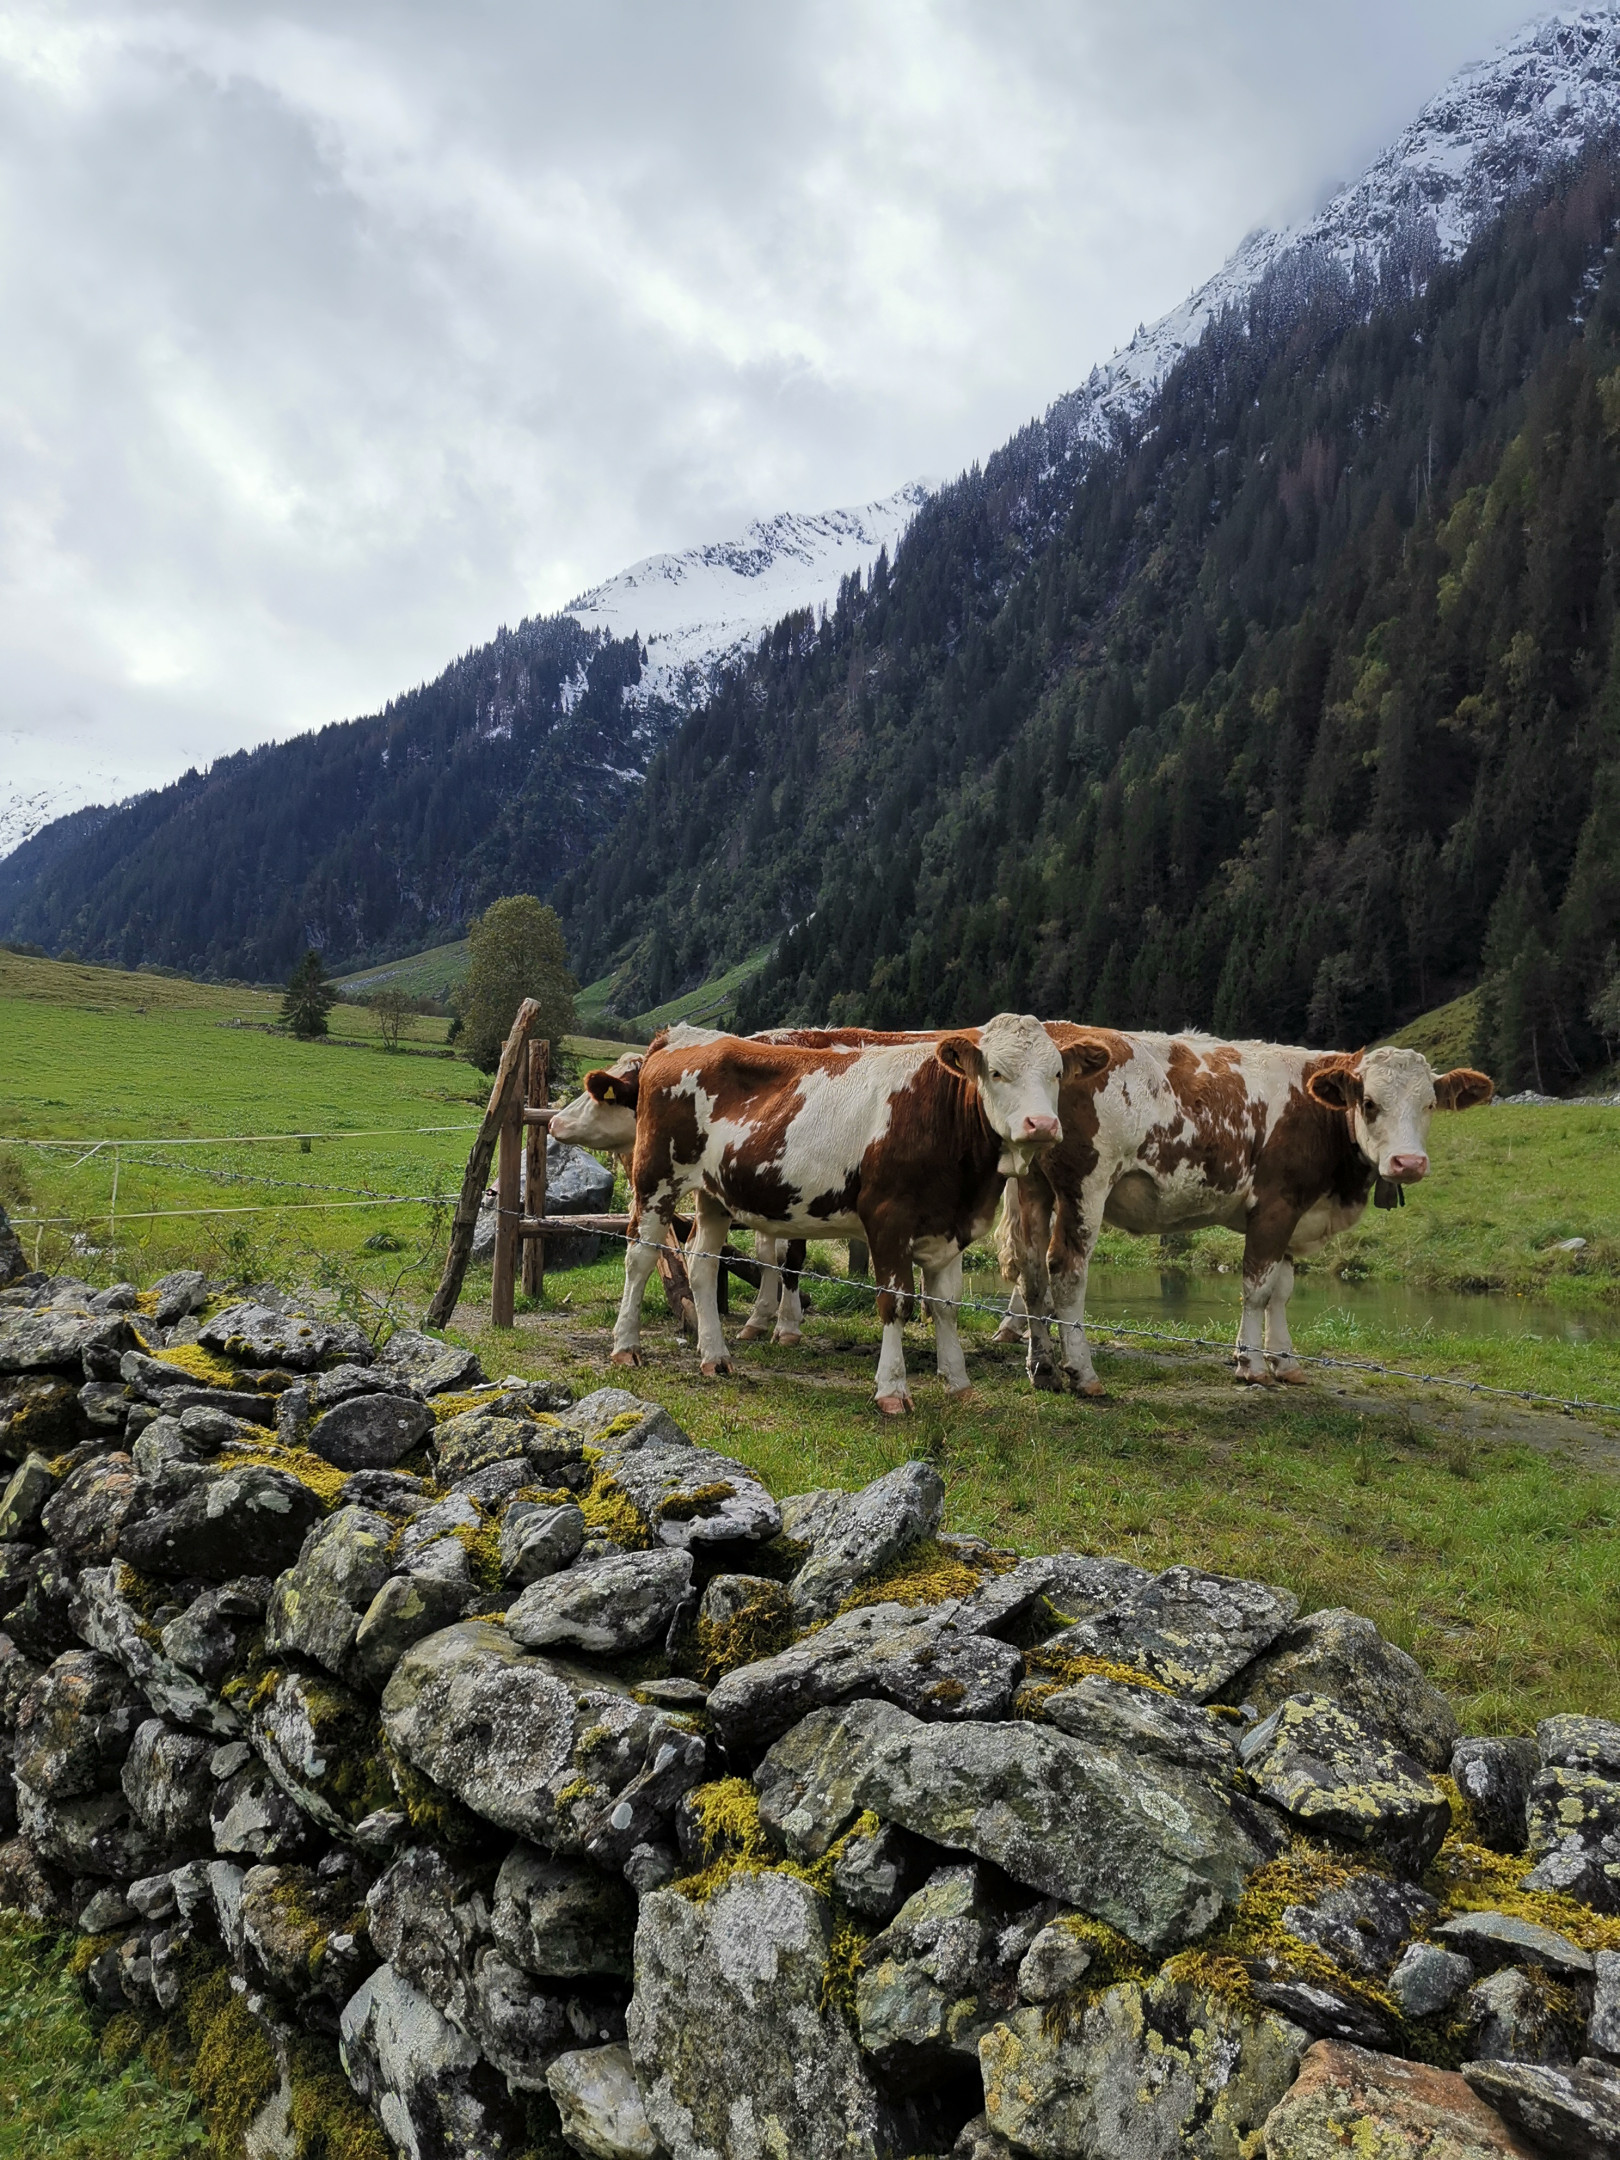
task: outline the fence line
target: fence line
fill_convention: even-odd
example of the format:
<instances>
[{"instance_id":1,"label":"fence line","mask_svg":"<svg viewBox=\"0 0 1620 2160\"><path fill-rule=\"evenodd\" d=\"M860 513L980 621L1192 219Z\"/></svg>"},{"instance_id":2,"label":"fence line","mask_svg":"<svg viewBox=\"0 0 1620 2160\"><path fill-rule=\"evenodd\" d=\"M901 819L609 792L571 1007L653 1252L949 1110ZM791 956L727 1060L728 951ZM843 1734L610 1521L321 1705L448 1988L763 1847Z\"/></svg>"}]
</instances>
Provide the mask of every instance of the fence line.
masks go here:
<instances>
[{"instance_id":1,"label":"fence line","mask_svg":"<svg viewBox=\"0 0 1620 2160\"><path fill-rule=\"evenodd\" d=\"M93 1140L89 1138L38 1138L30 1136L0 1136L0 1146L99 1150L104 1147L187 1146L213 1146L306 1140L348 1140L462 1133L479 1130L476 1125L461 1124L416 1128L388 1128L367 1130L323 1132L319 1131L198 1137L109 1136Z\"/></svg>"},{"instance_id":2,"label":"fence line","mask_svg":"<svg viewBox=\"0 0 1620 2160\"><path fill-rule=\"evenodd\" d=\"M342 1211L376 1207L408 1205L451 1206L449 1195L440 1194L423 1196L388 1196L370 1199L293 1203L277 1202L225 1207L187 1208L156 1210L123 1210L120 1220L125 1221L218 1216L262 1212ZM97 1217L81 1215L49 1216L14 1216L10 1218L15 1227L81 1226Z\"/></svg>"}]
</instances>

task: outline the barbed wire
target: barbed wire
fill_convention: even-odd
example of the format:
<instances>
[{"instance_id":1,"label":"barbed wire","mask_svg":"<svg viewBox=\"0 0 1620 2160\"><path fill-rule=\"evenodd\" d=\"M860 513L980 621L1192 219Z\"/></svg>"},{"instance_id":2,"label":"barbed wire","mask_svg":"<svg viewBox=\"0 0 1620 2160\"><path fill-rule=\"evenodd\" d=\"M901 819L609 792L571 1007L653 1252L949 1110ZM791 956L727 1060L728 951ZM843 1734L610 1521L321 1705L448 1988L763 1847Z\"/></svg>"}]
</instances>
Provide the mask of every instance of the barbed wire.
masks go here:
<instances>
[{"instance_id":1,"label":"barbed wire","mask_svg":"<svg viewBox=\"0 0 1620 2160\"><path fill-rule=\"evenodd\" d=\"M315 1140L346 1140L407 1137L475 1132L481 1129L480 1124L460 1124L415 1128L390 1128L212 1136L106 1136L101 1138L77 1137L0 1136L0 1146L99 1150L103 1148L193 1146L211 1146Z\"/></svg>"}]
</instances>

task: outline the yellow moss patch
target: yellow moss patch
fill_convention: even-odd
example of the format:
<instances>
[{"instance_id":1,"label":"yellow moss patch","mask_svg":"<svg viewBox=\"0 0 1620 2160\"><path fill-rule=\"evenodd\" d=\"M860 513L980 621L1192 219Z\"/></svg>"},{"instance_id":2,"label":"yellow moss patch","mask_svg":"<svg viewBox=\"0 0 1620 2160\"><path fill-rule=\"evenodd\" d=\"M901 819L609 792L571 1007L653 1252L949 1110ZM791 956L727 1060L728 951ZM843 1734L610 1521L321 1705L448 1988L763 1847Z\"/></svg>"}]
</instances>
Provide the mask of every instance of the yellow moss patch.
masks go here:
<instances>
[{"instance_id":1,"label":"yellow moss patch","mask_svg":"<svg viewBox=\"0 0 1620 2160\"><path fill-rule=\"evenodd\" d=\"M88 1937L81 1937L75 1944L68 1961L69 1971L77 1978L82 1978L101 1954L121 1942L131 1931L128 1927L111 1930Z\"/></svg>"},{"instance_id":2,"label":"yellow moss patch","mask_svg":"<svg viewBox=\"0 0 1620 2160\"><path fill-rule=\"evenodd\" d=\"M226 1968L218 1967L183 1993L181 2014L195 2059L186 2067L176 2060L173 2067L192 2085L203 2108L220 2160L240 2154L248 2125L279 2084L279 2068L268 2038L240 1995L232 1989Z\"/></svg>"},{"instance_id":3,"label":"yellow moss patch","mask_svg":"<svg viewBox=\"0 0 1620 2160\"><path fill-rule=\"evenodd\" d=\"M717 1513L727 1500L735 1497L736 1491L734 1484L724 1481L714 1481L686 1492L673 1495L658 1507L659 1520L687 1521Z\"/></svg>"},{"instance_id":4,"label":"yellow moss patch","mask_svg":"<svg viewBox=\"0 0 1620 2160\"><path fill-rule=\"evenodd\" d=\"M879 1574L851 1594L839 1607L840 1613L882 1603L922 1606L971 1596L989 1575L999 1574L1017 1563L1015 1554L987 1553L977 1565L964 1560L958 1552L931 1537L916 1542L897 1555Z\"/></svg>"},{"instance_id":5,"label":"yellow moss patch","mask_svg":"<svg viewBox=\"0 0 1620 2160\"><path fill-rule=\"evenodd\" d=\"M864 1963L864 1953L870 1937L849 1919L840 1919L835 1924L824 1969L820 2006L823 2011L833 2009L848 2020L854 2018L857 1986Z\"/></svg>"},{"instance_id":6,"label":"yellow moss patch","mask_svg":"<svg viewBox=\"0 0 1620 2160\"><path fill-rule=\"evenodd\" d=\"M1451 1914L1492 1909L1555 1930L1590 1953L1620 1949L1620 1917L1601 1915L1574 1899L1558 1893L1524 1889L1523 1880L1536 1863L1530 1855L1503 1855L1467 1836L1474 1826L1463 1802L1454 1803L1454 1823L1425 1879L1425 1884ZM1455 1790L1447 1778L1437 1780L1448 1793Z\"/></svg>"},{"instance_id":7,"label":"yellow moss patch","mask_svg":"<svg viewBox=\"0 0 1620 2160\"><path fill-rule=\"evenodd\" d=\"M393 2160L393 2148L368 2109L358 2099L348 2081L332 2042L302 2033L289 2046L290 2121L295 2160Z\"/></svg>"},{"instance_id":8,"label":"yellow moss patch","mask_svg":"<svg viewBox=\"0 0 1620 2160\"><path fill-rule=\"evenodd\" d=\"M731 1671L786 1650L794 1638L793 1614L784 1593L773 1591L750 1600L722 1622L700 1616L694 1631L691 1660L701 1681L711 1685Z\"/></svg>"},{"instance_id":9,"label":"yellow moss patch","mask_svg":"<svg viewBox=\"0 0 1620 2160\"><path fill-rule=\"evenodd\" d=\"M472 1572L481 1589L491 1593L498 1592L503 1586L499 1534L494 1525L484 1522L476 1526L457 1525L451 1533L467 1553Z\"/></svg>"},{"instance_id":10,"label":"yellow moss patch","mask_svg":"<svg viewBox=\"0 0 1620 2160\"><path fill-rule=\"evenodd\" d=\"M308 1450L297 1448L286 1448L268 1440L263 1443L232 1443L220 1453L234 1463L259 1464L285 1471L314 1493L328 1511L337 1504L348 1473Z\"/></svg>"},{"instance_id":11,"label":"yellow moss patch","mask_svg":"<svg viewBox=\"0 0 1620 2160\"><path fill-rule=\"evenodd\" d=\"M238 1367L197 1343L171 1345L154 1353L157 1362L176 1367L181 1373L202 1385L245 1392L256 1392L255 1384Z\"/></svg>"},{"instance_id":12,"label":"yellow moss patch","mask_svg":"<svg viewBox=\"0 0 1620 2160\"><path fill-rule=\"evenodd\" d=\"M615 1542L629 1550L649 1550L654 1543L650 1522L610 1473L598 1471L579 1503L588 1529L600 1530Z\"/></svg>"},{"instance_id":13,"label":"yellow moss patch","mask_svg":"<svg viewBox=\"0 0 1620 2160\"><path fill-rule=\"evenodd\" d=\"M454 1797L401 1756L383 1734L380 1741L380 1752L396 1798L411 1828L429 1840L459 1850L478 1843L485 1834L477 1819Z\"/></svg>"},{"instance_id":14,"label":"yellow moss patch","mask_svg":"<svg viewBox=\"0 0 1620 2160\"><path fill-rule=\"evenodd\" d=\"M1019 1715L1039 1720L1049 1699L1059 1691L1076 1686L1087 1677L1098 1676L1120 1684L1144 1687L1173 1696L1175 1691L1135 1666L1099 1657L1036 1647L1025 1654L1027 1680L1016 1701Z\"/></svg>"},{"instance_id":15,"label":"yellow moss patch","mask_svg":"<svg viewBox=\"0 0 1620 2160\"><path fill-rule=\"evenodd\" d=\"M438 1395L431 1398L428 1403L436 1424L442 1424L468 1412L484 1408L502 1391L494 1384L486 1384L474 1389Z\"/></svg>"}]
</instances>

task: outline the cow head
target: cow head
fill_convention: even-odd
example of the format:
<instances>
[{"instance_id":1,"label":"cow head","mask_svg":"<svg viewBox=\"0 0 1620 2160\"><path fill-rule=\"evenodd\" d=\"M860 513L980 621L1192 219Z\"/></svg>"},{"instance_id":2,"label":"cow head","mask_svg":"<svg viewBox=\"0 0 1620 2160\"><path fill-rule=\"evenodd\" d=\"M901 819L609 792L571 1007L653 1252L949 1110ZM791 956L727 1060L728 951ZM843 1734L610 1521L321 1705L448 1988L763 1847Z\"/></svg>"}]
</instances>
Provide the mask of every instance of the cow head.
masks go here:
<instances>
[{"instance_id":1,"label":"cow head","mask_svg":"<svg viewBox=\"0 0 1620 2160\"><path fill-rule=\"evenodd\" d=\"M548 1129L551 1136L565 1142L598 1151L627 1154L634 1148L641 1056L621 1059L614 1068L587 1073L581 1094L554 1116Z\"/></svg>"},{"instance_id":2,"label":"cow head","mask_svg":"<svg viewBox=\"0 0 1620 2160\"><path fill-rule=\"evenodd\" d=\"M1034 1153L1059 1139L1058 1091L1062 1074L1062 1056L1041 1023L1030 1015L1000 1014L973 1034L942 1036L935 1051L940 1062L977 1090L989 1124L1007 1144L1016 1168L1025 1169Z\"/></svg>"},{"instance_id":3,"label":"cow head","mask_svg":"<svg viewBox=\"0 0 1620 2160\"><path fill-rule=\"evenodd\" d=\"M1428 1131L1434 1109L1460 1110L1489 1101L1495 1089L1490 1078L1464 1067L1436 1077L1420 1052L1397 1048L1378 1048L1353 1059L1347 1059L1319 1068L1307 1081L1307 1091L1320 1106L1346 1113L1357 1148L1376 1167L1379 1177L1397 1185L1417 1183L1429 1172Z\"/></svg>"}]
</instances>

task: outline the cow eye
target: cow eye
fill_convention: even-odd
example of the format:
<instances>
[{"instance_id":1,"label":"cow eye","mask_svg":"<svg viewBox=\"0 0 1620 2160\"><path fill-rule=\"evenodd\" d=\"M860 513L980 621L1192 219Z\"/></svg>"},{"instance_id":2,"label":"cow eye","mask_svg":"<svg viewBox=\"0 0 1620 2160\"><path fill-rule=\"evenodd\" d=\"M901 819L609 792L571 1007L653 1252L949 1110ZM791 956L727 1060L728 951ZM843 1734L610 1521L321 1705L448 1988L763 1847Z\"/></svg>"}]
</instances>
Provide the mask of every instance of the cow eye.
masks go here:
<instances>
[{"instance_id":1,"label":"cow eye","mask_svg":"<svg viewBox=\"0 0 1620 2160\"><path fill-rule=\"evenodd\" d=\"M990 1074L991 1080L998 1083L1003 1082L1006 1076L1000 1071L993 1069Z\"/></svg>"},{"instance_id":2,"label":"cow eye","mask_svg":"<svg viewBox=\"0 0 1620 2160\"><path fill-rule=\"evenodd\" d=\"M1380 1106L1370 1099L1365 1102L1365 1114L1369 1122L1376 1120L1380 1114Z\"/></svg>"}]
</instances>

